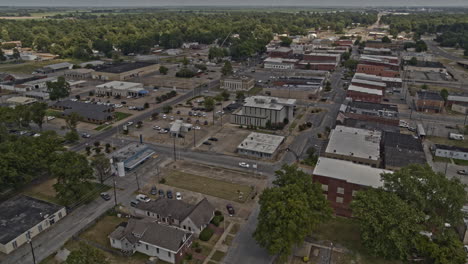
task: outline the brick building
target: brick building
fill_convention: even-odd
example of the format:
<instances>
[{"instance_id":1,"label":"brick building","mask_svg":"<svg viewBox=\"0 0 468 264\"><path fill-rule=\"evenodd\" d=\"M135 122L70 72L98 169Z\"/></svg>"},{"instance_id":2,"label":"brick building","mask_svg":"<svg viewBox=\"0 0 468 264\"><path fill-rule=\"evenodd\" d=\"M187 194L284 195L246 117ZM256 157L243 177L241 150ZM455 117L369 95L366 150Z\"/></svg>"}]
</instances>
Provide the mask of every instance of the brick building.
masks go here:
<instances>
[{"instance_id":1,"label":"brick building","mask_svg":"<svg viewBox=\"0 0 468 264\"><path fill-rule=\"evenodd\" d=\"M371 187L376 188L384 186L380 176L383 173L393 173L387 170L376 168L354 163L349 161L320 157L313 172L313 182L321 184L323 192L337 215L348 217L352 216L350 205L354 197L358 191Z\"/></svg>"},{"instance_id":2,"label":"brick building","mask_svg":"<svg viewBox=\"0 0 468 264\"><path fill-rule=\"evenodd\" d=\"M428 112L436 113L440 113L443 111L444 105L444 100L440 94L436 92L426 91L418 91L414 100L414 103L417 111Z\"/></svg>"},{"instance_id":3,"label":"brick building","mask_svg":"<svg viewBox=\"0 0 468 264\"><path fill-rule=\"evenodd\" d=\"M347 93L347 97L351 98L355 101L359 101L370 102L379 103L381 102L383 97L383 92L380 90L376 89L372 89L356 86L351 84L348 88Z\"/></svg>"},{"instance_id":4,"label":"brick building","mask_svg":"<svg viewBox=\"0 0 468 264\"><path fill-rule=\"evenodd\" d=\"M293 56L293 50L290 48L284 47L280 47L276 49L269 52L269 56L275 58L289 58Z\"/></svg>"},{"instance_id":5,"label":"brick building","mask_svg":"<svg viewBox=\"0 0 468 264\"><path fill-rule=\"evenodd\" d=\"M399 71L396 71L388 68L384 66L378 65L363 64L359 64L358 63L356 72L358 73L362 73L379 76L386 77L399 77L400 75Z\"/></svg>"},{"instance_id":6,"label":"brick building","mask_svg":"<svg viewBox=\"0 0 468 264\"><path fill-rule=\"evenodd\" d=\"M371 89L376 89L381 91L384 92L386 87L386 83L382 82L366 80L355 78L353 78L351 82L352 85L358 86Z\"/></svg>"}]
</instances>

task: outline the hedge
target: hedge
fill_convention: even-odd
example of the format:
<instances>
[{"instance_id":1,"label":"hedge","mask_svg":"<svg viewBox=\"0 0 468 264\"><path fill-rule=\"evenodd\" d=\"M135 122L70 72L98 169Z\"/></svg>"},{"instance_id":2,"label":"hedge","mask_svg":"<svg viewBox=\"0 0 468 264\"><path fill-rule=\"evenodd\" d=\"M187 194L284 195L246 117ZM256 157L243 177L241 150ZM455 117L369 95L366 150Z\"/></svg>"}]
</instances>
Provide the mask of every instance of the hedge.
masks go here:
<instances>
[{"instance_id":1,"label":"hedge","mask_svg":"<svg viewBox=\"0 0 468 264\"><path fill-rule=\"evenodd\" d=\"M207 227L203 230L202 231L199 236L199 239L203 241L209 241L212 236L214 232L213 230Z\"/></svg>"}]
</instances>

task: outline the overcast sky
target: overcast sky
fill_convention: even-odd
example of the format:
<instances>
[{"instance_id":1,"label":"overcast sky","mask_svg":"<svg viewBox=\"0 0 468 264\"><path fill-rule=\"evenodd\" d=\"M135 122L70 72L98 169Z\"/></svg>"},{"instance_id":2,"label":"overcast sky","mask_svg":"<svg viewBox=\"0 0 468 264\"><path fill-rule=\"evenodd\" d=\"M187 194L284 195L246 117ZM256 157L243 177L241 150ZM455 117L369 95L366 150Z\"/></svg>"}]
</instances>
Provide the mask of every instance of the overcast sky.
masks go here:
<instances>
[{"instance_id":1,"label":"overcast sky","mask_svg":"<svg viewBox=\"0 0 468 264\"><path fill-rule=\"evenodd\" d=\"M87 7L96 6L100 7L111 6L127 6L131 7L140 6L195 6L199 5L212 6L236 6L243 5L282 6L293 6L297 5L302 6L402 6L468 6L468 0L0 0L0 6L82 6Z\"/></svg>"}]
</instances>

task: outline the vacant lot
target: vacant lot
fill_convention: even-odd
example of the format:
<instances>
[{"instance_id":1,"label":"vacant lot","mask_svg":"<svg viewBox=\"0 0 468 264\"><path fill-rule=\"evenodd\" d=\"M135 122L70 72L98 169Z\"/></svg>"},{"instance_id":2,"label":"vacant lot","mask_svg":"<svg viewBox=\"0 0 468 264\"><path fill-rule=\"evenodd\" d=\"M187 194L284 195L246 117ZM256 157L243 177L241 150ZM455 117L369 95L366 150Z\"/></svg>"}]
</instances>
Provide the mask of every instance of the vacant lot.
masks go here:
<instances>
[{"instance_id":1,"label":"vacant lot","mask_svg":"<svg viewBox=\"0 0 468 264\"><path fill-rule=\"evenodd\" d=\"M442 137L428 136L427 139L433 143L437 144L441 144L445 145L461 147L468 148L468 140L451 140L447 138Z\"/></svg>"},{"instance_id":2,"label":"vacant lot","mask_svg":"<svg viewBox=\"0 0 468 264\"><path fill-rule=\"evenodd\" d=\"M54 179L49 179L39 184L34 185L27 188L23 193L26 195L37 198L43 200L58 204L60 204L58 200L55 198L56 194L55 190L53 187L54 184L58 182L57 181L54 177Z\"/></svg>"},{"instance_id":3,"label":"vacant lot","mask_svg":"<svg viewBox=\"0 0 468 264\"><path fill-rule=\"evenodd\" d=\"M171 171L166 178L167 182L165 183L168 185L196 192L221 198L223 199L241 202L245 202L251 191L251 189L249 186L213 179L206 177L200 176L178 171ZM239 193L243 193L241 200L239 194Z\"/></svg>"},{"instance_id":4,"label":"vacant lot","mask_svg":"<svg viewBox=\"0 0 468 264\"><path fill-rule=\"evenodd\" d=\"M101 219L94 225L81 234L80 237L87 240L96 242L97 243L108 248L111 248L110 242L108 236L108 235L114 231L119 224L125 221L125 219L114 216L106 215Z\"/></svg>"},{"instance_id":5,"label":"vacant lot","mask_svg":"<svg viewBox=\"0 0 468 264\"><path fill-rule=\"evenodd\" d=\"M14 63L0 64L0 71L3 71L11 73L15 73L30 74L36 70L38 68L39 68L52 64L63 62L70 62L70 60L50 60L48 61L35 61L20 63Z\"/></svg>"}]
</instances>

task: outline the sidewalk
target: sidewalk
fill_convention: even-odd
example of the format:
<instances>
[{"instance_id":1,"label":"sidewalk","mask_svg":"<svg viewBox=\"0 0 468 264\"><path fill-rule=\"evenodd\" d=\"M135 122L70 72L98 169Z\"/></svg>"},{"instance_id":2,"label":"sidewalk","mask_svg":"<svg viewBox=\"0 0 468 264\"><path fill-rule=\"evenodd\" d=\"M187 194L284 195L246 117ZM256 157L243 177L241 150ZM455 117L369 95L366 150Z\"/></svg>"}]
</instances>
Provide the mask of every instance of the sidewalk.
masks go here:
<instances>
[{"instance_id":1,"label":"sidewalk","mask_svg":"<svg viewBox=\"0 0 468 264\"><path fill-rule=\"evenodd\" d=\"M210 253L205 259L203 263L203 264L207 264L210 260L214 253L219 250L220 251L227 253L228 249L228 246L223 244L233 225L234 225L234 222L230 222L228 226L224 231L220 238L215 245Z\"/></svg>"}]
</instances>

